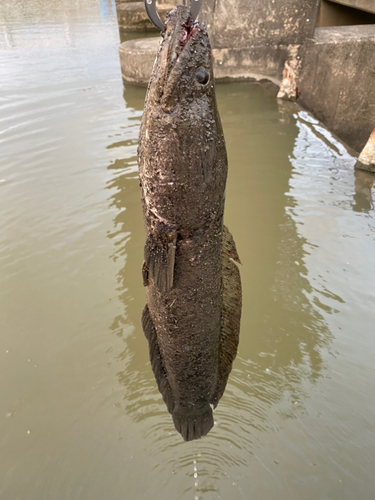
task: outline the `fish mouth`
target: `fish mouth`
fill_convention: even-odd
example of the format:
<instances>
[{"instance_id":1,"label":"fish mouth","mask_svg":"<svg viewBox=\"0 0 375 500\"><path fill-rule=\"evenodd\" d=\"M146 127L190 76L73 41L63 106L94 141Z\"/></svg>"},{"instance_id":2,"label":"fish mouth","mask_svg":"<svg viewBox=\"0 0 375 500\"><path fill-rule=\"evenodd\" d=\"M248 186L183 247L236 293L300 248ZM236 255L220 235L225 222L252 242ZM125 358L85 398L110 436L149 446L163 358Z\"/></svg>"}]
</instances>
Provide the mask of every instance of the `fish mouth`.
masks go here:
<instances>
[{"instance_id":1,"label":"fish mouth","mask_svg":"<svg viewBox=\"0 0 375 500\"><path fill-rule=\"evenodd\" d=\"M203 29L200 22L196 21L192 22L192 18L186 8L178 7L169 13L166 29L163 35L164 39L160 50L159 59L159 64L156 74L156 93L157 101L160 105L163 111L170 114L177 110L179 102L179 85L182 80L186 81L186 77L182 78L193 55L191 46L197 42L199 32Z\"/></svg>"},{"instance_id":2,"label":"fish mouth","mask_svg":"<svg viewBox=\"0 0 375 500\"><path fill-rule=\"evenodd\" d=\"M185 47L187 42L190 37L191 39L198 30L199 32L199 23L198 21L194 21L194 23L191 23L191 19L190 16L184 28L184 32L182 40L183 47Z\"/></svg>"},{"instance_id":3,"label":"fish mouth","mask_svg":"<svg viewBox=\"0 0 375 500\"><path fill-rule=\"evenodd\" d=\"M172 42L169 48L169 58L176 63L180 56L183 55L190 43L194 43L196 39L195 35L200 31L201 27L199 21L195 20L193 23L191 17L189 13L189 17L179 26L175 26L171 36Z\"/></svg>"}]
</instances>

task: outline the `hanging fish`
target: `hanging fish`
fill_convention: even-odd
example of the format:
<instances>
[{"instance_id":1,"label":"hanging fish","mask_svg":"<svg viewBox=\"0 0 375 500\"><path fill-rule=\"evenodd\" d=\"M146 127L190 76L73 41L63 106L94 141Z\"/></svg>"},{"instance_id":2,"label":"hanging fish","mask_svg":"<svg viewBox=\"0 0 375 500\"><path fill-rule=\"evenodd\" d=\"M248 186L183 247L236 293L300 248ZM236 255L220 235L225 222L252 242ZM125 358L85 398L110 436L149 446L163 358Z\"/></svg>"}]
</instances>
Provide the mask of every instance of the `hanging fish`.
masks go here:
<instances>
[{"instance_id":1,"label":"hanging fish","mask_svg":"<svg viewBox=\"0 0 375 500\"><path fill-rule=\"evenodd\" d=\"M206 435L213 426L212 407L216 407L224 391L238 347L242 298L240 276L236 262L240 262L232 236L223 223L225 192L227 173L227 156L222 127L216 103L211 51L208 35L203 22L192 22L191 14L187 8L180 6L169 13L148 88L139 138L138 158L141 193L146 233L146 240L142 273L147 292L147 302L142 315L142 326L149 343L150 360L158 386L176 428L187 441Z\"/></svg>"}]
</instances>

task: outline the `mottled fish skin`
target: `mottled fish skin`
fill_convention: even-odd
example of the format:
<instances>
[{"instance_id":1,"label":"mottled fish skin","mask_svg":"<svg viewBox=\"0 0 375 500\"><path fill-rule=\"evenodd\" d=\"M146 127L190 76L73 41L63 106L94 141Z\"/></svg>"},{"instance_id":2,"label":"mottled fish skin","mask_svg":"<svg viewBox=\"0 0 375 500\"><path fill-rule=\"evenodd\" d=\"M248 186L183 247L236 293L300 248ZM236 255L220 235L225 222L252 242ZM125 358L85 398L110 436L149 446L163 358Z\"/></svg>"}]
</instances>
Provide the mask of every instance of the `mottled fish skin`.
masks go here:
<instances>
[{"instance_id":1,"label":"mottled fish skin","mask_svg":"<svg viewBox=\"0 0 375 500\"><path fill-rule=\"evenodd\" d=\"M203 23L195 23L194 27L189 28L189 14L186 8L178 7L170 13L166 29L162 36L161 46L155 62L148 89L140 133L139 156L139 168L145 214L152 222L147 221L148 230L160 224L164 233L183 228L186 232L190 232L213 220L223 209L223 201L227 172L227 158L223 133L216 103L210 44L207 32ZM198 83L196 75L198 70L208 72L208 80L206 84ZM190 29L190 34L186 33Z\"/></svg>"},{"instance_id":2,"label":"mottled fish skin","mask_svg":"<svg viewBox=\"0 0 375 500\"><path fill-rule=\"evenodd\" d=\"M186 7L178 7L169 14L149 84L140 132L138 155L140 184L146 234L145 257L142 273L147 292L147 303L142 316L142 325L149 343L150 359L158 386L176 427L186 441L206 435L213 425L212 407L216 405L222 394L237 350L239 322L230 319L232 312L241 314L241 287L238 273L230 271L233 261L228 259L228 252L223 252L223 220L227 166L227 158L224 137L216 103L210 44L204 24L199 22L190 25L190 16ZM226 299L222 291L236 290L236 298L226 307ZM233 282L229 288L223 284L223 275ZM235 245L229 232L230 238L224 247ZM231 324L238 330L231 335Z\"/></svg>"}]
</instances>

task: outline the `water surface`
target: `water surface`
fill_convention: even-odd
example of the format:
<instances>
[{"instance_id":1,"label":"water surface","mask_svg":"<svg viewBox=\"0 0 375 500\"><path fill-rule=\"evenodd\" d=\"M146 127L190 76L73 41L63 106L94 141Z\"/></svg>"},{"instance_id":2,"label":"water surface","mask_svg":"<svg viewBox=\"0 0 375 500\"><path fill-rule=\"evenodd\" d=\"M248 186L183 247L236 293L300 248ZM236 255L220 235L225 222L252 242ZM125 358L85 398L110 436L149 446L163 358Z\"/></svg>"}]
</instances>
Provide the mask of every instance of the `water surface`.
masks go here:
<instances>
[{"instance_id":1,"label":"water surface","mask_svg":"<svg viewBox=\"0 0 375 500\"><path fill-rule=\"evenodd\" d=\"M145 89L122 85L117 51L119 40L114 3L105 0L55 1L0 1L0 420L1 498L14 500L87 499L242 499L291 500L372 498L374 489L375 427L374 309L375 289L375 249L374 174L353 171L355 160L347 149L310 116L292 103L277 103L273 87L247 83L219 85L217 93L230 159L225 221L235 237L242 262L243 314L239 352L225 394L214 414L216 425L205 439L185 444L175 429L157 390L139 317L146 300L140 273L144 236L136 160L137 140Z\"/></svg>"}]
</instances>

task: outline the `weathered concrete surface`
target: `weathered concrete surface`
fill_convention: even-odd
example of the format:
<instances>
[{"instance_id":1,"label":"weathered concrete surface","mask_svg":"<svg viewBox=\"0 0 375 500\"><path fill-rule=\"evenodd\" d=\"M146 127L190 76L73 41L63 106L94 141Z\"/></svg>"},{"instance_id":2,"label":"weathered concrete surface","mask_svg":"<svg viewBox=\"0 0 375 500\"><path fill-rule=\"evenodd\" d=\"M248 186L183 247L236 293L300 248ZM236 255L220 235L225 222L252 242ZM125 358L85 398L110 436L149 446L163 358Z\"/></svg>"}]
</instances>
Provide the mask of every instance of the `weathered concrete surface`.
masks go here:
<instances>
[{"instance_id":1,"label":"weathered concrete surface","mask_svg":"<svg viewBox=\"0 0 375 500\"><path fill-rule=\"evenodd\" d=\"M287 99L285 100L295 101L298 96L298 91L296 81L296 70L298 66L296 60L286 60L283 72L283 76L280 88L276 98L281 99Z\"/></svg>"},{"instance_id":2,"label":"weathered concrete surface","mask_svg":"<svg viewBox=\"0 0 375 500\"><path fill-rule=\"evenodd\" d=\"M122 31L131 32L142 32L153 31L157 32L157 30L149 20L143 2L132 2L125 1L116 4L116 9L119 27ZM162 20L165 21L166 14L175 7L170 3L164 3L157 9Z\"/></svg>"},{"instance_id":3,"label":"weathered concrete surface","mask_svg":"<svg viewBox=\"0 0 375 500\"><path fill-rule=\"evenodd\" d=\"M369 12L375 14L375 4L374 0L331 0L332 2L358 9Z\"/></svg>"},{"instance_id":4,"label":"weathered concrete surface","mask_svg":"<svg viewBox=\"0 0 375 500\"><path fill-rule=\"evenodd\" d=\"M263 79L267 79L279 85L283 69L284 61L290 57L290 51L294 52L295 47L285 46L273 46L270 51L270 47L249 47L247 50L235 48L215 48L212 50L214 63L215 79L219 81L234 80L254 79L258 80Z\"/></svg>"},{"instance_id":5,"label":"weathered concrete surface","mask_svg":"<svg viewBox=\"0 0 375 500\"><path fill-rule=\"evenodd\" d=\"M319 0L281 0L266 0L260 1L238 0L204 0L200 16L200 20L204 21L208 27L212 48L228 48L233 47L246 49L250 46L254 47L269 46L269 50L278 45L288 46L302 43L313 34L318 11Z\"/></svg>"},{"instance_id":6,"label":"weathered concrete surface","mask_svg":"<svg viewBox=\"0 0 375 500\"><path fill-rule=\"evenodd\" d=\"M331 130L356 151L361 151L367 141L375 123L375 24L364 26L344 26L333 28L320 28L316 30L315 38L304 47L301 63L300 76L297 83L300 93L298 103L310 111Z\"/></svg>"},{"instance_id":7,"label":"weathered concrete surface","mask_svg":"<svg viewBox=\"0 0 375 500\"><path fill-rule=\"evenodd\" d=\"M254 54L250 49L244 56L244 50L228 49L213 49L213 55L215 79L219 81L252 79L257 80L267 79L280 86L280 82L271 75L279 71L279 68L273 67L274 62L273 57L269 59L269 75L265 73L263 64L267 59L266 48L261 56L257 50ZM127 41L121 44L119 48L119 53L123 82L146 86L148 83L159 45L160 37ZM287 57L288 53L287 48L279 48L281 61L283 57Z\"/></svg>"},{"instance_id":8,"label":"weathered concrete surface","mask_svg":"<svg viewBox=\"0 0 375 500\"><path fill-rule=\"evenodd\" d=\"M159 45L160 41L160 37L153 38L146 38L127 41L121 44L119 48L119 52L122 77L124 83L130 83L144 86L148 84Z\"/></svg>"}]
</instances>

